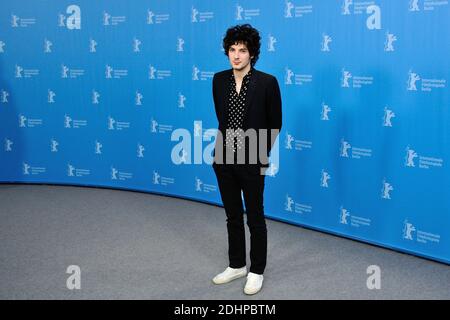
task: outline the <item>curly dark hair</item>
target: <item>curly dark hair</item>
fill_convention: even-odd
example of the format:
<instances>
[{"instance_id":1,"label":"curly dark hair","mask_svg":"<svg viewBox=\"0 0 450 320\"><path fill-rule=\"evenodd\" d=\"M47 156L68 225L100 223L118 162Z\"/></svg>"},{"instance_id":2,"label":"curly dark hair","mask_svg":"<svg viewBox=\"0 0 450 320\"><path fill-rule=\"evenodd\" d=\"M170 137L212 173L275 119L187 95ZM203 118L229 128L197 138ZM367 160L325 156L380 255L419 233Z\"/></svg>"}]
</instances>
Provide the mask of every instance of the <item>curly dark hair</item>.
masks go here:
<instances>
[{"instance_id":1,"label":"curly dark hair","mask_svg":"<svg viewBox=\"0 0 450 320\"><path fill-rule=\"evenodd\" d=\"M242 25L237 25L229 28L226 32L226 34L223 40L223 47L225 51L225 55L229 56L228 55L229 48L233 45L238 43L242 43L246 45L247 49L249 50L250 56L254 56L251 60L251 66L254 66L257 61L259 57L261 44L260 41L261 38L257 29L253 28L250 24L244 24Z\"/></svg>"}]
</instances>

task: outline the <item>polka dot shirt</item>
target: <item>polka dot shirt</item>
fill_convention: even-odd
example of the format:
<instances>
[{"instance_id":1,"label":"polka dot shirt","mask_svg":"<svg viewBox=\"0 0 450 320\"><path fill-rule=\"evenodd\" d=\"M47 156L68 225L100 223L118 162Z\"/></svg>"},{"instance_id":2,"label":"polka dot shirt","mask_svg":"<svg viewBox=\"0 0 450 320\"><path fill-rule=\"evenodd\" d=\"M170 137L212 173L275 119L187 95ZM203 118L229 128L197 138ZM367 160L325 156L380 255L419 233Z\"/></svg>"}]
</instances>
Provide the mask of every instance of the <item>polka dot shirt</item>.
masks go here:
<instances>
[{"instance_id":1,"label":"polka dot shirt","mask_svg":"<svg viewBox=\"0 0 450 320\"><path fill-rule=\"evenodd\" d=\"M235 79L233 71L230 78L230 88L229 92L228 109L228 116L226 136L226 143L227 149L231 150L235 153L236 149L242 149L243 145L243 121L245 106L246 99L248 87L252 72L251 70L244 76L239 94L237 93L236 88L236 84Z\"/></svg>"}]
</instances>

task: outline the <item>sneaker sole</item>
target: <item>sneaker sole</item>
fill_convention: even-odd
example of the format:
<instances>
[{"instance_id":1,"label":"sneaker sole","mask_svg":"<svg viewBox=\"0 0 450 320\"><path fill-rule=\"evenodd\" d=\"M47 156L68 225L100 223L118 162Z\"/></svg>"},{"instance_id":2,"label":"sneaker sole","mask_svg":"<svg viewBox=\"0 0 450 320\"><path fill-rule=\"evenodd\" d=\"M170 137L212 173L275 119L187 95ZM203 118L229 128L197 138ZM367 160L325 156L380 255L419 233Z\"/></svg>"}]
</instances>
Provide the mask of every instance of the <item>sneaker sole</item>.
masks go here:
<instances>
[{"instance_id":1,"label":"sneaker sole","mask_svg":"<svg viewBox=\"0 0 450 320\"><path fill-rule=\"evenodd\" d=\"M248 274L246 273L243 274L240 274L230 278L228 280L224 281L215 281L214 279L212 280L214 284L218 284L216 285L228 283L239 278L245 277Z\"/></svg>"},{"instance_id":2,"label":"sneaker sole","mask_svg":"<svg viewBox=\"0 0 450 320\"><path fill-rule=\"evenodd\" d=\"M261 291L262 287L260 288L256 291L252 292L254 291L250 291L250 292L245 290L244 288L244 293L248 295L253 295Z\"/></svg>"}]
</instances>

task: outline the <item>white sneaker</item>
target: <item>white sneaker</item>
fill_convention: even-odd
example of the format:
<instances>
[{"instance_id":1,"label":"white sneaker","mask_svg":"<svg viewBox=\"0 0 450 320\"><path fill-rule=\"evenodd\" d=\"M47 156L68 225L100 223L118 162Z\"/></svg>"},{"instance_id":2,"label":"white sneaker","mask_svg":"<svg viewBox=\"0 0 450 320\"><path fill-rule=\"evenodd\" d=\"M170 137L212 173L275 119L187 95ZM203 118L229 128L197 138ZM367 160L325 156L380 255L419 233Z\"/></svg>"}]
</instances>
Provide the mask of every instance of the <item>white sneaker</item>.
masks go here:
<instances>
[{"instance_id":1,"label":"white sneaker","mask_svg":"<svg viewBox=\"0 0 450 320\"><path fill-rule=\"evenodd\" d=\"M244 293L248 295L250 295L255 294L261 290L263 282L263 275L256 274L251 272L249 272L247 277L247 281L245 286L244 289Z\"/></svg>"},{"instance_id":2,"label":"white sneaker","mask_svg":"<svg viewBox=\"0 0 450 320\"><path fill-rule=\"evenodd\" d=\"M212 281L216 284L224 284L236 279L243 277L247 275L247 270L245 266L237 269L233 268L227 267L225 271L215 276Z\"/></svg>"}]
</instances>

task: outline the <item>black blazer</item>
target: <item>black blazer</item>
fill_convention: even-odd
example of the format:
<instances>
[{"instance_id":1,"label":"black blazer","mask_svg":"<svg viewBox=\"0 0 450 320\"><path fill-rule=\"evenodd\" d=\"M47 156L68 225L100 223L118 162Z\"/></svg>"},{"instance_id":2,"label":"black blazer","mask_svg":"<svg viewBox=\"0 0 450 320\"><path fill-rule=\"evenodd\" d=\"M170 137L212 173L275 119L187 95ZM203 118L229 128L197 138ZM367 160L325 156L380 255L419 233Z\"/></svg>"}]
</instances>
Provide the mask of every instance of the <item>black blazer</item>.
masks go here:
<instances>
[{"instance_id":1,"label":"black blazer","mask_svg":"<svg viewBox=\"0 0 450 320\"><path fill-rule=\"evenodd\" d=\"M280 90L277 79L272 75L253 69L247 92L246 101L244 108L243 129L244 131L251 128L256 130L257 134L259 129L268 129L267 142L267 153L263 156L268 157L276 137L271 138L270 129L276 129L281 130L282 122L282 106ZM219 125L218 129L222 134L223 139L225 138L228 110L229 88L232 69L214 73L213 82L213 96L216 114ZM258 155L257 166L267 166L267 158L261 160ZM247 138L245 146L246 150L246 164L248 164L248 153L249 149L248 140ZM216 156L213 165L224 163L225 160L217 162ZM215 151L218 145L216 140ZM258 147L259 145L259 134L258 136ZM214 152L214 156L218 153Z\"/></svg>"}]
</instances>

